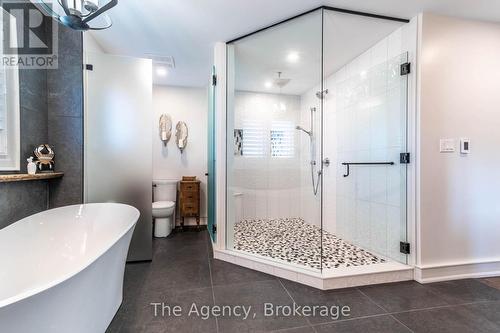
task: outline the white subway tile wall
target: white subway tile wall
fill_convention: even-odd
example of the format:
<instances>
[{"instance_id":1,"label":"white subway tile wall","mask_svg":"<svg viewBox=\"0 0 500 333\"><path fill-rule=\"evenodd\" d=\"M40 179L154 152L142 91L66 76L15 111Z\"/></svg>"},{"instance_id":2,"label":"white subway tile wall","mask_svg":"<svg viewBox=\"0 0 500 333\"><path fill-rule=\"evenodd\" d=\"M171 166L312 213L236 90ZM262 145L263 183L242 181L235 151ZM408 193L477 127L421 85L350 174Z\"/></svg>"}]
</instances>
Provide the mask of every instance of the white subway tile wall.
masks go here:
<instances>
[{"instance_id":1,"label":"white subway tile wall","mask_svg":"<svg viewBox=\"0 0 500 333\"><path fill-rule=\"evenodd\" d=\"M405 211L405 172L399 164L399 154L405 150L405 136L406 126L404 114L406 107L406 87L405 78L400 76L399 66L406 58L403 38L407 34L403 26L327 78L323 88L329 91L324 101L323 118L323 156L330 159L332 165L324 170L323 181L323 229L359 246L391 259L404 262L406 258L399 251L399 242L405 240L406 231ZM319 197L311 196L308 139L302 136L300 149L301 171L301 207L300 216L310 224L320 223ZM301 117L303 122L308 121L310 107L318 101L314 95L320 88L319 84L301 96ZM397 165L376 167L370 166L351 167L351 175L344 178L345 169L341 162L368 162L371 161L393 161Z\"/></svg>"}]
</instances>

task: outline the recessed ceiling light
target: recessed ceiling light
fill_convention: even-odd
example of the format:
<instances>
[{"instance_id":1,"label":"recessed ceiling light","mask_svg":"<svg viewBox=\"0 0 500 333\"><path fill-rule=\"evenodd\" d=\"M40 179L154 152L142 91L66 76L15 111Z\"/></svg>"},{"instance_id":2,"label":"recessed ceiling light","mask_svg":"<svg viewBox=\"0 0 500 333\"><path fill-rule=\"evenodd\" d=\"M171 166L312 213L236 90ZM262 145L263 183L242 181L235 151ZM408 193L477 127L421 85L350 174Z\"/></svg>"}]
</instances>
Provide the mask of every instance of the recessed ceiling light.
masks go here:
<instances>
[{"instance_id":1,"label":"recessed ceiling light","mask_svg":"<svg viewBox=\"0 0 500 333\"><path fill-rule=\"evenodd\" d=\"M293 51L289 53L287 57L287 61L291 63L295 63L299 61L300 57L298 52Z\"/></svg>"},{"instance_id":2,"label":"recessed ceiling light","mask_svg":"<svg viewBox=\"0 0 500 333\"><path fill-rule=\"evenodd\" d=\"M270 89L272 86L272 82L270 81L266 81L264 85L266 88Z\"/></svg>"},{"instance_id":3,"label":"recessed ceiling light","mask_svg":"<svg viewBox=\"0 0 500 333\"><path fill-rule=\"evenodd\" d=\"M168 72L169 71L165 68L163 67L157 67L156 70L156 74L161 77L163 77L167 76Z\"/></svg>"}]
</instances>

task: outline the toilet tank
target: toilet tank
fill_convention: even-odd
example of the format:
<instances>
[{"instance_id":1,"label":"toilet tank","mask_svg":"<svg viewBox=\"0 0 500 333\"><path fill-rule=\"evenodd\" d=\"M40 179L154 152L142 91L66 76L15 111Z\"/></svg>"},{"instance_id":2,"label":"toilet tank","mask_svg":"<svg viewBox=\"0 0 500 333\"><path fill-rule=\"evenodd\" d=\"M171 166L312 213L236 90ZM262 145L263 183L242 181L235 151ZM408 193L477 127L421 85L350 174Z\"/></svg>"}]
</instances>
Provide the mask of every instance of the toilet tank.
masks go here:
<instances>
[{"instance_id":1,"label":"toilet tank","mask_svg":"<svg viewBox=\"0 0 500 333\"><path fill-rule=\"evenodd\" d=\"M176 202L177 188L178 180L167 179L165 180L154 180L152 184L157 186L153 188L154 193L154 201L171 201Z\"/></svg>"}]
</instances>

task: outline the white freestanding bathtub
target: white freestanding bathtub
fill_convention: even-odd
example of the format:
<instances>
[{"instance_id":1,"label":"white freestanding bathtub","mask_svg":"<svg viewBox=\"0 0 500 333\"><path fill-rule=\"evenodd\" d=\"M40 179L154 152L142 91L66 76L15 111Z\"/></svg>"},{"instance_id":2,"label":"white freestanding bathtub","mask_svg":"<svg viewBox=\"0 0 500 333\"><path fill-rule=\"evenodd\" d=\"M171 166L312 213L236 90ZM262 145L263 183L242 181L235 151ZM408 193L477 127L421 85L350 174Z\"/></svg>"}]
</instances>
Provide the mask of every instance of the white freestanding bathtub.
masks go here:
<instances>
[{"instance_id":1,"label":"white freestanding bathtub","mask_svg":"<svg viewBox=\"0 0 500 333\"><path fill-rule=\"evenodd\" d=\"M21 220L0 231L0 333L46 333L70 332L75 333L101 333L105 331L122 302L122 293L125 262L133 231L140 214L138 210L128 205L106 203L77 205L46 211Z\"/></svg>"}]
</instances>

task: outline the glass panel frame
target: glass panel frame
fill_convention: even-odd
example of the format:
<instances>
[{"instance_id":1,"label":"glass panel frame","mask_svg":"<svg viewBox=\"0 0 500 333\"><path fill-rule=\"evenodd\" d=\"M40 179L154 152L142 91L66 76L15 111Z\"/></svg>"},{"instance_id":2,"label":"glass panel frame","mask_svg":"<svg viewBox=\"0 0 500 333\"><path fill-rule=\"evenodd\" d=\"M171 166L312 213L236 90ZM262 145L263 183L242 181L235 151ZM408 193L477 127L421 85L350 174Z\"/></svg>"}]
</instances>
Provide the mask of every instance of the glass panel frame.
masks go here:
<instances>
[{"instance_id":1,"label":"glass panel frame","mask_svg":"<svg viewBox=\"0 0 500 333\"><path fill-rule=\"evenodd\" d=\"M208 192L207 197L207 226L212 242L216 243L216 228L217 222L215 217L216 201L216 167L215 169L216 161L215 137L216 133L215 123L216 89L216 69L214 65L212 68L211 84L209 88L208 109L208 123L207 136L208 134L207 143L207 166L208 180L207 188Z\"/></svg>"}]
</instances>

